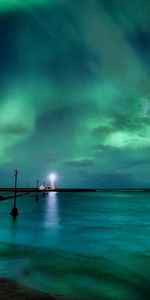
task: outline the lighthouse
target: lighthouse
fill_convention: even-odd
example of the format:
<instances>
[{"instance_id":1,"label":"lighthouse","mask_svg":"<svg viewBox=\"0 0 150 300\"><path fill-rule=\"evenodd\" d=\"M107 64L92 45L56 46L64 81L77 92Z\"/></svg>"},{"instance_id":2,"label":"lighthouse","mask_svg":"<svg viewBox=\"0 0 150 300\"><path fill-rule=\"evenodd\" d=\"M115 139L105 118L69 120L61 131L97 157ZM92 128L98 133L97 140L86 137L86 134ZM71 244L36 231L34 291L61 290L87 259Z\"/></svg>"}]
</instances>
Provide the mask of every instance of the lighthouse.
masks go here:
<instances>
[{"instance_id":1,"label":"lighthouse","mask_svg":"<svg viewBox=\"0 0 150 300\"><path fill-rule=\"evenodd\" d=\"M50 177L50 183L52 191L53 190L55 190L55 185L56 175L54 174L50 174L49 179Z\"/></svg>"}]
</instances>

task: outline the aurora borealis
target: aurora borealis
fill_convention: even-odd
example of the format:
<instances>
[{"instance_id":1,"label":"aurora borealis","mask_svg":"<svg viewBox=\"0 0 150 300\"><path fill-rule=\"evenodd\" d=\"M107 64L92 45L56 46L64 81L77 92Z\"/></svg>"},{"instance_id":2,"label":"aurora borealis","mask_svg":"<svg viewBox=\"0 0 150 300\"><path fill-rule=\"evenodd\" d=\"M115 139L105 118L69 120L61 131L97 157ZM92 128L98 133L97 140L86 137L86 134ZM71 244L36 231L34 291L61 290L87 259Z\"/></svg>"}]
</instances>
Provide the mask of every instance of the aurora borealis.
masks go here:
<instances>
[{"instance_id":1,"label":"aurora borealis","mask_svg":"<svg viewBox=\"0 0 150 300\"><path fill-rule=\"evenodd\" d=\"M150 2L146 0L123 1L119 0L30 0L23 1L15 0L0 0L0 171L1 185L11 184L13 170L18 167L20 174L20 184L34 184L36 178L45 182L50 171L57 173L59 186L88 187L150 187L150 38Z\"/></svg>"}]
</instances>

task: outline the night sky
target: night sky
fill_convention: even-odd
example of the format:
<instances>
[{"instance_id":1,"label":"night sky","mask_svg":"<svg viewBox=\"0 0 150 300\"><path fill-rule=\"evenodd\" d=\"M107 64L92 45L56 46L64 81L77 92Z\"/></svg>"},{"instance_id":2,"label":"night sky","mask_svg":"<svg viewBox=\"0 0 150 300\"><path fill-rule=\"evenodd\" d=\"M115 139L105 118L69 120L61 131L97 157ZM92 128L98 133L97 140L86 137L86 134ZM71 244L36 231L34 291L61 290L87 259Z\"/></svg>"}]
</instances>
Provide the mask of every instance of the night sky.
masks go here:
<instances>
[{"instance_id":1,"label":"night sky","mask_svg":"<svg viewBox=\"0 0 150 300\"><path fill-rule=\"evenodd\" d=\"M25 0L0 0L0 186L7 186L12 185L14 169L19 168L19 184L31 186L35 184L36 179L47 182L49 173L54 171L57 175L57 187L150 187L150 41L150 0Z\"/></svg>"}]
</instances>

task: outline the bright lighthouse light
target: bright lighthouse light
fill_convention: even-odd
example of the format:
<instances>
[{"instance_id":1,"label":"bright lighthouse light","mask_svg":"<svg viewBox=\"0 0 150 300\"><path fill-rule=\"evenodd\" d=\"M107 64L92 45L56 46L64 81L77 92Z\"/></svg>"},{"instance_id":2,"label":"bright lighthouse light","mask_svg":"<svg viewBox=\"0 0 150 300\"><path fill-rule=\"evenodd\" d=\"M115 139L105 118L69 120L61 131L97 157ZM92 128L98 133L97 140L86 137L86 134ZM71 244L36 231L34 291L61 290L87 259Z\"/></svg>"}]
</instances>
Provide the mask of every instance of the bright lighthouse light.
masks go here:
<instances>
[{"instance_id":1,"label":"bright lighthouse light","mask_svg":"<svg viewBox=\"0 0 150 300\"><path fill-rule=\"evenodd\" d=\"M56 177L56 175L54 174L50 174L49 178L50 178L51 181L55 181Z\"/></svg>"},{"instance_id":2,"label":"bright lighthouse light","mask_svg":"<svg viewBox=\"0 0 150 300\"><path fill-rule=\"evenodd\" d=\"M50 181L51 189L54 190L55 188L55 182L56 176L53 172L51 175L50 173L49 179L50 177Z\"/></svg>"}]
</instances>

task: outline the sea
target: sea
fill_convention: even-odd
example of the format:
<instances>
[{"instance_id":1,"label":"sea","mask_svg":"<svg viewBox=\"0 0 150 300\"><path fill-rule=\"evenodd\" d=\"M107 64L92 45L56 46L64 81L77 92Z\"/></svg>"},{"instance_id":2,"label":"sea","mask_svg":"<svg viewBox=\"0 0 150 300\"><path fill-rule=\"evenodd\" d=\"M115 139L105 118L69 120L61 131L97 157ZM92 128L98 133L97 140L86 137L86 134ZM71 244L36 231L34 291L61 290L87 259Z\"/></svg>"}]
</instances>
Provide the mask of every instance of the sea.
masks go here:
<instances>
[{"instance_id":1,"label":"sea","mask_svg":"<svg viewBox=\"0 0 150 300\"><path fill-rule=\"evenodd\" d=\"M46 194L40 193L39 197L39 201L35 201L36 195L33 193L25 194L17 198L17 206L19 213L15 220L10 214L13 205L13 199L6 200L0 202L0 278L11 279L26 287L52 294L59 294L75 300L85 299L118 300L141 300L150 299L150 193L136 192L50 192Z\"/></svg>"}]
</instances>

